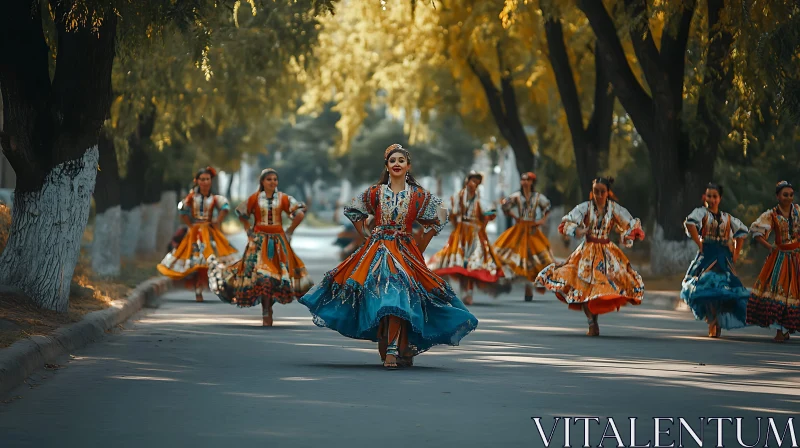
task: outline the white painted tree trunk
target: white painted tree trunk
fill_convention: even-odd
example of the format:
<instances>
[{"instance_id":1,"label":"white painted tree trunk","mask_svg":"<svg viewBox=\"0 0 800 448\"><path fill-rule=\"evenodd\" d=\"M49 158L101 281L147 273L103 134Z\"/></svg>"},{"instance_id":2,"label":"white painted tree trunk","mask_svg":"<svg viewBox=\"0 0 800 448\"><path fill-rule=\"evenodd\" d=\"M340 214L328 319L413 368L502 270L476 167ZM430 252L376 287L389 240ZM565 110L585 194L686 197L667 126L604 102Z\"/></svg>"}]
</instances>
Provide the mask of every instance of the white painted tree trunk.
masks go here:
<instances>
[{"instance_id":1,"label":"white painted tree trunk","mask_svg":"<svg viewBox=\"0 0 800 448\"><path fill-rule=\"evenodd\" d=\"M153 254L156 250L156 246L158 226L161 214L161 210L159 202L154 204L144 204L142 207L142 215L141 228L138 236L137 253L144 254Z\"/></svg>"},{"instance_id":2,"label":"white painted tree trunk","mask_svg":"<svg viewBox=\"0 0 800 448\"><path fill-rule=\"evenodd\" d=\"M55 166L45 178L44 183L39 191L15 193L10 235L5 249L0 257L0 284L18 287L31 297L38 305L46 309L64 312L68 310L70 285L79 256L82 237L90 212L90 203L95 183L98 163L98 147L94 146L87 150L81 159L67 162Z\"/></svg>"},{"instance_id":3,"label":"white painted tree trunk","mask_svg":"<svg viewBox=\"0 0 800 448\"><path fill-rule=\"evenodd\" d=\"M122 211L122 233L120 241L121 241L121 255L127 258L131 258L135 256L138 243L139 233L142 223L142 206L140 205L128 211Z\"/></svg>"},{"instance_id":4,"label":"white painted tree trunk","mask_svg":"<svg viewBox=\"0 0 800 448\"><path fill-rule=\"evenodd\" d=\"M177 211L178 197L176 191L166 191L162 192L160 205L161 213L158 225L156 248L159 251L165 250L175 232L178 225L177 218Z\"/></svg>"},{"instance_id":5,"label":"white painted tree trunk","mask_svg":"<svg viewBox=\"0 0 800 448\"><path fill-rule=\"evenodd\" d=\"M115 206L102 213L95 216L94 235L91 253L91 257L92 269L97 275L109 277L115 277L119 276L121 259L121 244L120 239L122 227L121 218L122 213L120 206Z\"/></svg>"},{"instance_id":6,"label":"white painted tree trunk","mask_svg":"<svg viewBox=\"0 0 800 448\"><path fill-rule=\"evenodd\" d=\"M659 276L667 276L686 272L689 265L695 256L698 248L688 236L685 241L668 241L663 238L664 233L662 228L656 224L656 228L652 237L648 235L651 240L650 266L652 275Z\"/></svg>"}]
</instances>

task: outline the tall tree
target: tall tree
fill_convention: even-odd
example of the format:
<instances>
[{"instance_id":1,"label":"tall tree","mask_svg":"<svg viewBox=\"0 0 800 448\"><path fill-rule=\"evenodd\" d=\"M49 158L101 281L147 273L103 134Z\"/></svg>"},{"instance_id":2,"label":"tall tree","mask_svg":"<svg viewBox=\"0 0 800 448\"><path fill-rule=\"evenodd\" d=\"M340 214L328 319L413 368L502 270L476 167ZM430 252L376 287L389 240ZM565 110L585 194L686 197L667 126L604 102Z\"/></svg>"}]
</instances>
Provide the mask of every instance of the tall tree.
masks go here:
<instances>
[{"instance_id":1,"label":"tall tree","mask_svg":"<svg viewBox=\"0 0 800 448\"><path fill-rule=\"evenodd\" d=\"M654 36L646 0L625 0L617 13L627 24L630 41L647 85L642 85L635 75L618 34L618 26L602 2L581 0L577 3L587 17L597 37L601 54L617 96L631 117L649 152L655 186L655 212L658 236L662 231L664 240L683 243L685 239L678 217L686 215L696 204L703 185L713 178L715 163L724 124L723 119L715 119L712 115L724 114L726 94L731 78L724 63L730 51L730 38L724 31L721 13L725 0L708 0L705 33L709 42L709 51L700 76L705 86L699 93L698 112L708 131L703 138L690 138L684 123L684 93L686 70L686 51L697 6L696 1L690 0L671 5L661 12L666 16L659 44ZM651 253L654 272L669 273L681 271L692 251L688 250L656 250Z\"/></svg>"},{"instance_id":2,"label":"tall tree","mask_svg":"<svg viewBox=\"0 0 800 448\"><path fill-rule=\"evenodd\" d=\"M155 0L150 2L53 0L37 2L20 0L4 4L0 9L0 51L4 56L0 69L0 97L3 108L0 123L0 143L6 156L17 174L12 226L7 246L0 258L0 283L20 287L42 307L60 311L67 311L70 282L78 256L82 233L88 218L91 193L94 188L98 161L98 140L101 127L108 116L111 100L111 74L118 38L132 45L160 32L169 23L188 31L196 31L198 55L204 69L209 70L207 58L212 31L207 25L207 15L227 6L233 9L240 2L207 0ZM311 1L315 11L331 9L332 2L328 0Z\"/></svg>"}]
</instances>

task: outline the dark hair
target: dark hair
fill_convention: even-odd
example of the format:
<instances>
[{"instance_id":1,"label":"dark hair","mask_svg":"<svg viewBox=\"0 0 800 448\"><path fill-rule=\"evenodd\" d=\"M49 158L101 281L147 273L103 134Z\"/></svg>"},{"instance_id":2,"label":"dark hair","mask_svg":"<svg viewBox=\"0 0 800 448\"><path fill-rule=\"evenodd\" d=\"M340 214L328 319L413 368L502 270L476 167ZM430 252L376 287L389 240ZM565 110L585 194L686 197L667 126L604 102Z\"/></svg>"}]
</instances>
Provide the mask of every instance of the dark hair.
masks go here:
<instances>
[{"instance_id":1,"label":"dark hair","mask_svg":"<svg viewBox=\"0 0 800 448\"><path fill-rule=\"evenodd\" d=\"M794 188L792 184L787 181L783 180L776 184L775 193L777 195L785 188L790 188L794 191Z\"/></svg>"},{"instance_id":2,"label":"dark hair","mask_svg":"<svg viewBox=\"0 0 800 448\"><path fill-rule=\"evenodd\" d=\"M395 143L386 148L384 155L384 164L387 168L383 173L379 181L374 185L388 184L390 176L388 169L388 161L392 154L397 153L401 153L406 159L409 166L411 163L411 157L409 151L401 146L403 145ZM423 188L410 172L406 172L406 183L421 188Z\"/></svg>"},{"instance_id":3,"label":"dark hair","mask_svg":"<svg viewBox=\"0 0 800 448\"><path fill-rule=\"evenodd\" d=\"M715 190L719 193L720 197L724 196L723 195L723 186L712 182L709 182L706 187L706 190L710 189Z\"/></svg>"},{"instance_id":4,"label":"dark hair","mask_svg":"<svg viewBox=\"0 0 800 448\"><path fill-rule=\"evenodd\" d=\"M532 172L524 172L526 173L522 173L520 177L520 181L525 180L531 180L532 182L531 187L531 191L534 191L534 186L536 185L537 181L537 176ZM521 183L520 182L520 191L521 193L523 189Z\"/></svg>"},{"instance_id":5,"label":"dark hair","mask_svg":"<svg viewBox=\"0 0 800 448\"><path fill-rule=\"evenodd\" d=\"M211 166L207 166L198 170L196 174L194 180L198 180L200 176L204 174L209 174L212 179L217 176L217 171L212 167Z\"/></svg>"},{"instance_id":6,"label":"dark hair","mask_svg":"<svg viewBox=\"0 0 800 448\"><path fill-rule=\"evenodd\" d=\"M271 168L268 168L263 170L260 176L259 181L259 192L264 191L263 182L266 177L271 174L274 174L276 177L276 179L279 178L277 171Z\"/></svg>"},{"instance_id":7,"label":"dark hair","mask_svg":"<svg viewBox=\"0 0 800 448\"><path fill-rule=\"evenodd\" d=\"M207 167L199 169L196 174L193 181L194 190L199 193L201 189L197 183L202 174L208 174L212 180L217 175L217 171L211 166L207 166ZM213 194L213 183L209 190L209 194Z\"/></svg>"},{"instance_id":8,"label":"dark hair","mask_svg":"<svg viewBox=\"0 0 800 448\"><path fill-rule=\"evenodd\" d=\"M609 198L614 201L618 201L617 196L612 192L612 187L615 181L614 177L597 177L592 180L592 186L599 184L604 185L607 189ZM589 198L592 200L594 199L593 192L590 192Z\"/></svg>"}]
</instances>

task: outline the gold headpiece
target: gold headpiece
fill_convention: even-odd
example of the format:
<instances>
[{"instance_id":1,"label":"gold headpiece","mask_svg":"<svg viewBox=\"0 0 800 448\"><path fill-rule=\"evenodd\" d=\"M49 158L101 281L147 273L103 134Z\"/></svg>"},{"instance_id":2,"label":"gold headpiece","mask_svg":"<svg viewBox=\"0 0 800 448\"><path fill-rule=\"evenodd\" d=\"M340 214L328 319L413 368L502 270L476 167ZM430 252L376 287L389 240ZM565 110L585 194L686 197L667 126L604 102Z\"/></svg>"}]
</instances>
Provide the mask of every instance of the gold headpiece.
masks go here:
<instances>
[{"instance_id":1,"label":"gold headpiece","mask_svg":"<svg viewBox=\"0 0 800 448\"><path fill-rule=\"evenodd\" d=\"M274 174L277 176L278 174L276 170L272 168L267 168L263 170L262 169L261 175L262 177L267 175L268 174Z\"/></svg>"},{"instance_id":2,"label":"gold headpiece","mask_svg":"<svg viewBox=\"0 0 800 448\"><path fill-rule=\"evenodd\" d=\"M401 144L396 143L391 145L385 150L384 157L384 159L388 159L389 155L393 152L398 151L398 150L404 152L407 157L411 155L410 154L408 150L404 148Z\"/></svg>"}]
</instances>

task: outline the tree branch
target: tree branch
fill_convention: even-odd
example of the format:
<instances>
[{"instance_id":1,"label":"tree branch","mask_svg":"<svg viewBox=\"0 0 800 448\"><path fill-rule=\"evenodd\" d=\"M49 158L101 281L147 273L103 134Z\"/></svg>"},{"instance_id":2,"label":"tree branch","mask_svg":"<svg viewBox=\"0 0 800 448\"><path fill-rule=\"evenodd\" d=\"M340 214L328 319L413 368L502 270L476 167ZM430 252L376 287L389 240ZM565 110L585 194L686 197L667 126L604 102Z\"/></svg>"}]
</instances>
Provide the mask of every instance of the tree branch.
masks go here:
<instances>
[{"instance_id":1,"label":"tree branch","mask_svg":"<svg viewBox=\"0 0 800 448\"><path fill-rule=\"evenodd\" d=\"M598 40L598 44L616 94L622 104L631 117L639 133L646 138L652 136L654 123L653 116L653 101L639 83L630 67L621 43L617 35L616 27L601 1L593 0L579 0L579 7L587 17Z\"/></svg>"},{"instance_id":2,"label":"tree branch","mask_svg":"<svg viewBox=\"0 0 800 448\"><path fill-rule=\"evenodd\" d=\"M670 83L670 87L673 92L682 93L684 79L685 59L686 49L693 16L694 16L696 5L696 0L689 0L685 4L681 14L671 16L668 20L661 38L661 59L663 67L669 68ZM671 32L677 28L677 32L673 36ZM673 22L678 19L677 27Z\"/></svg>"},{"instance_id":3,"label":"tree branch","mask_svg":"<svg viewBox=\"0 0 800 448\"><path fill-rule=\"evenodd\" d=\"M625 0L626 11L629 15L633 23L629 31L633 47L640 65L651 91L659 89L666 80L664 76L664 68L661 64L661 56L656 46L653 38L647 13L647 9L646 0Z\"/></svg>"},{"instance_id":4,"label":"tree branch","mask_svg":"<svg viewBox=\"0 0 800 448\"><path fill-rule=\"evenodd\" d=\"M501 94L494 84L488 71L478 59L474 53L470 53L467 59L467 63L473 72L478 78L483 88L491 111L494 117L500 132L506 140L510 141L513 137L511 132L506 125L507 121L507 117L503 105Z\"/></svg>"},{"instance_id":5,"label":"tree branch","mask_svg":"<svg viewBox=\"0 0 800 448\"><path fill-rule=\"evenodd\" d=\"M580 145L585 139L585 132L580 101L572 70L563 37L563 29L559 20L552 17L545 21L545 32L547 40L549 58L555 77L557 86L561 99L574 145Z\"/></svg>"}]
</instances>

